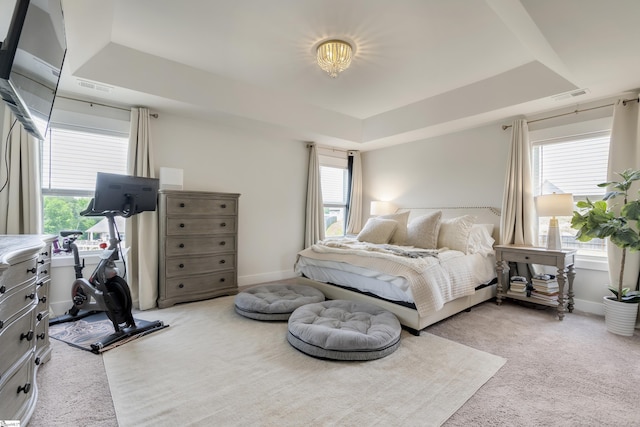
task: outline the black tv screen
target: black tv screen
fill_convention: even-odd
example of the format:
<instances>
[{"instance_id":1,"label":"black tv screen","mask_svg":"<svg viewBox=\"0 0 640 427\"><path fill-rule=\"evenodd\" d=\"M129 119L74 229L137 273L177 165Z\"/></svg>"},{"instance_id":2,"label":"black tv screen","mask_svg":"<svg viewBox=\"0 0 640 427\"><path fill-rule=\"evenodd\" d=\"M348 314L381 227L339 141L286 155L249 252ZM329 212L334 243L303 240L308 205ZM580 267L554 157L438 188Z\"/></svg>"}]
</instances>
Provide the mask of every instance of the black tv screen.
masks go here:
<instances>
[{"instance_id":1,"label":"black tv screen","mask_svg":"<svg viewBox=\"0 0 640 427\"><path fill-rule=\"evenodd\" d=\"M61 0L3 0L0 5L0 29L6 28L6 36L0 47L0 95L27 131L40 139L44 139L57 89L66 52L66 44L63 13ZM10 15L11 19L7 27L6 19ZM0 38L4 34L0 30Z\"/></svg>"},{"instance_id":2,"label":"black tv screen","mask_svg":"<svg viewBox=\"0 0 640 427\"><path fill-rule=\"evenodd\" d=\"M107 173L97 172L96 185L92 210L95 213L114 211L120 212L126 217L145 211L155 211L157 203L157 196L159 185L159 179Z\"/></svg>"}]
</instances>

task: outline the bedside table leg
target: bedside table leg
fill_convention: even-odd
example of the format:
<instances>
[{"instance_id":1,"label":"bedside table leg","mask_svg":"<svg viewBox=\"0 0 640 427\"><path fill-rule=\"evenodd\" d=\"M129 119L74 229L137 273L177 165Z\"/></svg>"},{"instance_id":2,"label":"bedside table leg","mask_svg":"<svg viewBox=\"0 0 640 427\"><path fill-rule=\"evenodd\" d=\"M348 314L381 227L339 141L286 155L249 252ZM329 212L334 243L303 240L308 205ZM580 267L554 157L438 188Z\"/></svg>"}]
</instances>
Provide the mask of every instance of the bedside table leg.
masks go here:
<instances>
[{"instance_id":1,"label":"bedside table leg","mask_svg":"<svg viewBox=\"0 0 640 427\"><path fill-rule=\"evenodd\" d=\"M503 285L504 275L508 270L508 265L505 272L505 267L503 260L496 261L497 284L497 288L496 301L497 305L501 305L502 301ZM503 290L506 292L506 289Z\"/></svg>"},{"instance_id":2,"label":"bedside table leg","mask_svg":"<svg viewBox=\"0 0 640 427\"><path fill-rule=\"evenodd\" d=\"M574 265L570 265L568 271L568 308L567 306L569 313L573 312L574 306L574 301L573 282L576 274L575 271Z\"/></svg>"},{"instance_id":3,"label":"bedside table leg","mask_svg":"<svg viewBox=\"0 0 640 427\"><path fill-rule=\"evenodd\" d=\"M557 312L559 320L563 320L566 311L565 288L566 278L565 267L560 268L560 266L557 271L557 280L559 287Z\"/></svg>"}]
</instances>

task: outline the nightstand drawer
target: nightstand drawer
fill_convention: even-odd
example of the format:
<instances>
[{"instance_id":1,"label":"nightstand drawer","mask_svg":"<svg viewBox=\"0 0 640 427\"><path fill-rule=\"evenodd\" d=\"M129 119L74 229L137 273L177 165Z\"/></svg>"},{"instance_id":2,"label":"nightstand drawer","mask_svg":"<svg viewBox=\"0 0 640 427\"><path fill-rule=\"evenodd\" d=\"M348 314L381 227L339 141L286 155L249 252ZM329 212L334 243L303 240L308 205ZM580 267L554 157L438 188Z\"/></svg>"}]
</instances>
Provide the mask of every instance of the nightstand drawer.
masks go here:
<instances>
[{"instance_id":1,"label":"nightstand drawer","mask_svg":"<svg viewBox=\"0 0 640 427\"><path fill-rule=\"evenodd\" d=\"M502 251L502 257L504 261L514 262L536 264L549 265L553 266L557 263L557 257L543 254L528 254L511 252L507 251Z\"/></svg>"}]
</instances>

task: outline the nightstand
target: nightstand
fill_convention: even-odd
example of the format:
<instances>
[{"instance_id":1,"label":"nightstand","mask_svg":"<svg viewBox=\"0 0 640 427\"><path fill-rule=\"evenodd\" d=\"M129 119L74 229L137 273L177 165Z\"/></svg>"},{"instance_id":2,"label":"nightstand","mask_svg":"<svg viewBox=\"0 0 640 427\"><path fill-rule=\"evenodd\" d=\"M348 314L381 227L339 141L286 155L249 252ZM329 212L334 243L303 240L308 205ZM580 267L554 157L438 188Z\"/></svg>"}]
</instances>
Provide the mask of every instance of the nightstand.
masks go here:
<instances>
[{"instance_id":1,"label":"nightstand","mask_svg":"<svg viewBox=\"0 0 640 427\"><path fill-rule=\"evenodd\" d=\"M566 311L572 312L574 305L573 283L575 275L575 258L576 250L572 249L551 250L540 247L536 247L505 245L496 245L495 249L497 280L497 302L499 306L504 298L510 298L549 306L557 307L558 320L563 320ZM545 301L523 295L507 294L509 286L508 266L509 262L555 266L557 270L556 277L559 289L557 301ZM569 285L565 291L565 284Z\"/></svg>"}]
</instances>

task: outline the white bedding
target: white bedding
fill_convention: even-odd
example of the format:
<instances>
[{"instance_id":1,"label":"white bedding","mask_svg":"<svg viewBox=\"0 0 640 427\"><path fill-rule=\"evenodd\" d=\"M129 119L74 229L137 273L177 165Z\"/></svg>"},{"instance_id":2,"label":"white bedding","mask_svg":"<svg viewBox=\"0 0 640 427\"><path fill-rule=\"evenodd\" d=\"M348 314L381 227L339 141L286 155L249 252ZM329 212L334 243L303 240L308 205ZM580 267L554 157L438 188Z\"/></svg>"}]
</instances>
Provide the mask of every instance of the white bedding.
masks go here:
<instances>
[{"instance_id":1,"label":"white bedding","mask_svg":"<svg viewBox=\"0 0 640 427\"><path fill-rule=\"evenodd\" d=\"M420 315L425 315L431 311L439 310L445 303L460 297L473 294L478 285L490 282L495 276L495 266L494 257L477 254L466 255L462 252L449 250L424 250L411 247L388 245L376 245L346 238L335 240L326 240L300 252L295 266L296 272L316 281L341 285L372 293L389 300L414 303ZM409 255L399 257L398 253Z\"/></svg>"}]
</instances>

